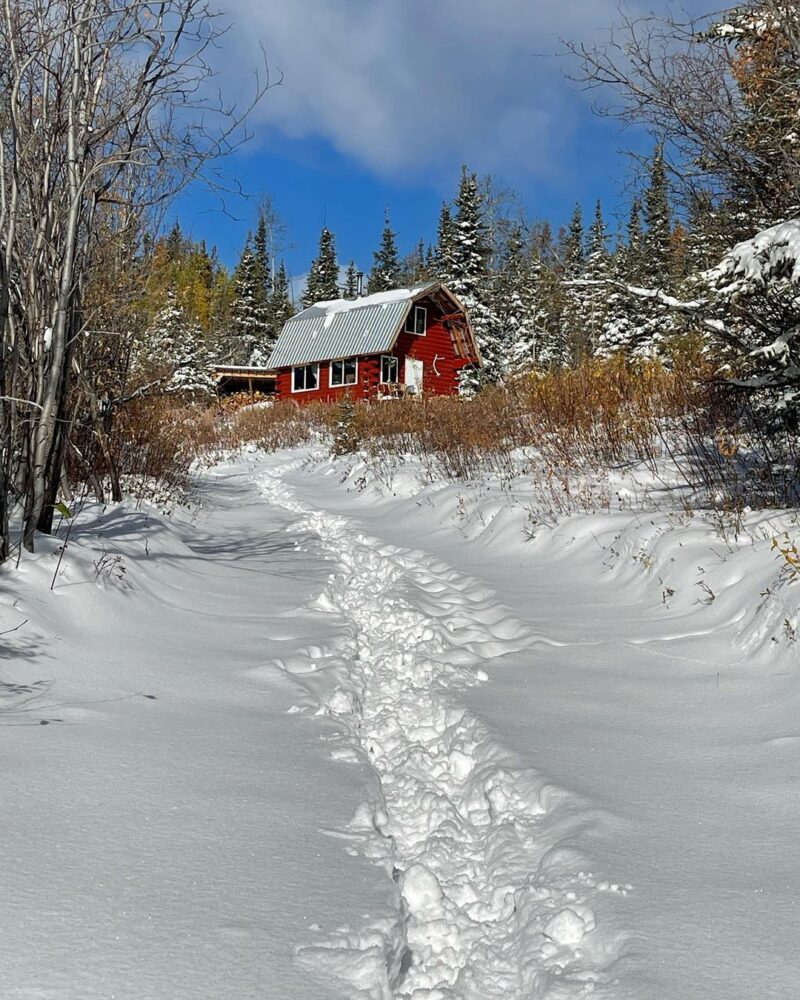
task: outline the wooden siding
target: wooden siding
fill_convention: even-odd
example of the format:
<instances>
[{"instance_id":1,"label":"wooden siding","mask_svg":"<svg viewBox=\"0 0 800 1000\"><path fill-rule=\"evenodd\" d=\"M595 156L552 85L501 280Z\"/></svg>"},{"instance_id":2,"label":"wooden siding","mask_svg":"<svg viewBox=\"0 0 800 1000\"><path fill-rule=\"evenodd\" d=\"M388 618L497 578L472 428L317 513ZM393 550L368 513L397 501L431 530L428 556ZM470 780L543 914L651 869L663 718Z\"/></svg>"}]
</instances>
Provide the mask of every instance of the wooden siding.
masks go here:
<instances>
[{"instance_id":1,"label":"wooden siding","mask_svg":"<svg viewBox=\"0 0 800 1000\"><path fill-rule=\"evenodd\" d=\"M423 390L426 394L439 395L455 394L458 390L458 376L461 369L476 359L457 357L452 337L441 321L442 311L429 300L425 299L417 303L427 309L427 330L424 336L402 332L398 338L393 353L401 359L400 379L404 380L402 361L406 356L423 361Z\"/></svg>"},{"instance_id":2,"label":"wooden siding","mask_svg":"<svg viewBox=\"0 0 800 1000\"><path fill-rule=\"evenodd\" d=\"M443 311L430 300L423 300L418 303L427 309L427 328L425 336L401 332L393 350L386 353L397 357L399 362L399 379L402 384L405 380L404 361L407 356L423 362L423 392L434 395L449 395L457 393L459 372L465 366L474 362L474 358L459 358L450 333L442 322ZM316 390L292 392L292 368L283 368L278 371L277 394L282 399L292 399L300 403L315 401L339 402L348 393L353 400L367 400L375 397L380 391L380 355L358 356L358 380L356 386L330 387L330 362L321 362L319 368L319 384Z\"/></svg>"}]
</instances>

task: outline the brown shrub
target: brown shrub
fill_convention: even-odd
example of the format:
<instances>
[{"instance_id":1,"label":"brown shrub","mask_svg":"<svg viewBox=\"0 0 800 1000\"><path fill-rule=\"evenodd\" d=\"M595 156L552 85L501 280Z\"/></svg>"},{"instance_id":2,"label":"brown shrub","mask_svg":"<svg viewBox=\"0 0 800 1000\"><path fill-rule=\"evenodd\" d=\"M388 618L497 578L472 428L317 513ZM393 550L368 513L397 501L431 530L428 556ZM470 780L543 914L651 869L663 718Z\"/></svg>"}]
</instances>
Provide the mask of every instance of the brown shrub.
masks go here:
<instances>
[{"instance_id":1,"label":"brown shrub","mask_svg":"<svg viewBox=\"0 0 800 1000\"><path fill-rule=\"evenodd\" d=\"M789 500L788 482L797 478L782 472L777 478L770 470L776 467L774 447L742 422L742 403L716 387L709 367L697 356L679 358L671 368L652 362L628 363L621 359L588 362L576 368L520 377L504 388L488 388L473 398L443 397L408 398L359 403L297 405L294 401L275 401L238 407L217 404L204 410L159 399L132 404L117 423L121 472L155 478L165 484L185 484L194 458L210 460L249 443L268 451L318 442L337 454L358 453L377 479L389 488L400 466L414 458L426 479L477 482L492 475L507 483L524 474L544 494L553 513L597 505L597 485L611 467L646 466L656 478L668 457L693 491L703 490L727 505L785 503Z\"/></svg>"}]
</instances>

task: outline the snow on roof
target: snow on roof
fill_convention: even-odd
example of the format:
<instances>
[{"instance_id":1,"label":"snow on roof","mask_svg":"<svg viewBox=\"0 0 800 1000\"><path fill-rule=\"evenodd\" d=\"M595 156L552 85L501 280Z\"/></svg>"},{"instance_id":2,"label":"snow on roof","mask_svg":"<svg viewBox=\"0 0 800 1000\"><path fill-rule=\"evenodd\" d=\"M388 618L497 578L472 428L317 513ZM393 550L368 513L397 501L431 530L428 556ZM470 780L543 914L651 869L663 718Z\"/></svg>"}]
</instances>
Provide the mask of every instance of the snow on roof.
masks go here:
<instances>
[{"instance_id":1,"label":"snow on roof","mask_svg":"<svg viewBox=\"0 0 800 1000\"><path fill-rule=\"evenodd\" d=\"M214 373L228 374L239 373L248 373L265 375L269 376L275 374L273 370L264 366L236 365L213 364L211 367Z\"/></svg>"},{"instance_id":2,"label":"snow on roof","mask_svg":"<svg viewBox=\"0 0 800 1000\"><path fill-rule=\"evenodd\" d=\"M373 294L353 300L341 299L318 302L302 311L286 323L267 362L268 367L272 369L391 350L413 302L440 286L438 282L429 282L418 286Z\"/></svg>"},{"instance_id":3,"label":"snow on roof","mask_svg":"<svg viewBox=\"0 0 800 1000\"><path fill-rule=\"evenodd\" d=\"M779 276L800 283L800 219L792 219L760 232L754 237L738 244L713 268L705 272L704 278L717 287L725 286L731 290L753 289L764 286L769 280Z\"/></svg>"}]
</instances>

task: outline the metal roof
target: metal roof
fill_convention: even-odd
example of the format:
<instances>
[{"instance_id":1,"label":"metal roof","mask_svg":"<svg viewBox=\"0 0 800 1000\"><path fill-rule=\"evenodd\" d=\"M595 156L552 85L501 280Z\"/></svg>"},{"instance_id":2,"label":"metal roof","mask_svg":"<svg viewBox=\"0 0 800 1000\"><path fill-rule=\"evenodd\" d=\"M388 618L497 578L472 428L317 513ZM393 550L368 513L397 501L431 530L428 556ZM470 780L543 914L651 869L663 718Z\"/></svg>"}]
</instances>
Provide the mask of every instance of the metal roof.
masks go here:
<instances>
[{"instance_id":1,"label":"metal roof","mask_svg":"<svg viewBox=\"0 0 800 1000\"><path fill-rule=\"evenodd\" d=\"M301 312L286 323L266 364L271 369L389 351L393 346L413 302L438 285L434 282L412 288L376 294L353 300L335 300L317 303Z\"/></svg>"}]
</instances>

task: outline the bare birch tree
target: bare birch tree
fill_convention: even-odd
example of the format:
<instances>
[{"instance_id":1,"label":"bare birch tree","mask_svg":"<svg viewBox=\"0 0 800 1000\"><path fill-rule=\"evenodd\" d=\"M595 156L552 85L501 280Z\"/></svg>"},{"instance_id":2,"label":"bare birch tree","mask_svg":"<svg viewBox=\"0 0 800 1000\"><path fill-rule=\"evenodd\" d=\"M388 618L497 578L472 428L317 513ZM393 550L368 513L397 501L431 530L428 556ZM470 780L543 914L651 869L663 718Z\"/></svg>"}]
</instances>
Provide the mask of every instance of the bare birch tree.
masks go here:
<instances>
[{"instance_id":1,"label":"bare birch tree","mask_svg":"<svg viewBox=\"0 0 800 1000\"><path fill-rule=\"evenodd\" d=\"M87 270L105 234L132 231L141 220L243 140L246 111L225 105L211 88L213 74L207 55L226 29L222 20L203 0L0 0L0 426L3 435L0 462L0 559L9 555L9 515L13 507L22 512L22 545L32 550L36 530L50 531L72 416L69 403L77 340L91 333L83 308ZM264 93L269 81L256 79L254 101Z\"/></svg>"},{"instance_id":2,"label":"bare birch tree","mask_svg":"<svg viewBox=\"0 0 800 1000\"><path fill-rule=\"evenodd\" d=\"M635 17L620 13L620 21L601 46L568 45L581 62L580 81L599 92L598 111L632 124L646 126L671 155L675 185L687 193L687 202L700 191L710 190L730 204L731 237L742 238L797 209L800 199L800 13L796 0L750 0L700 19L688 20L670 14Z\"/></svg>"}]
</instances>

